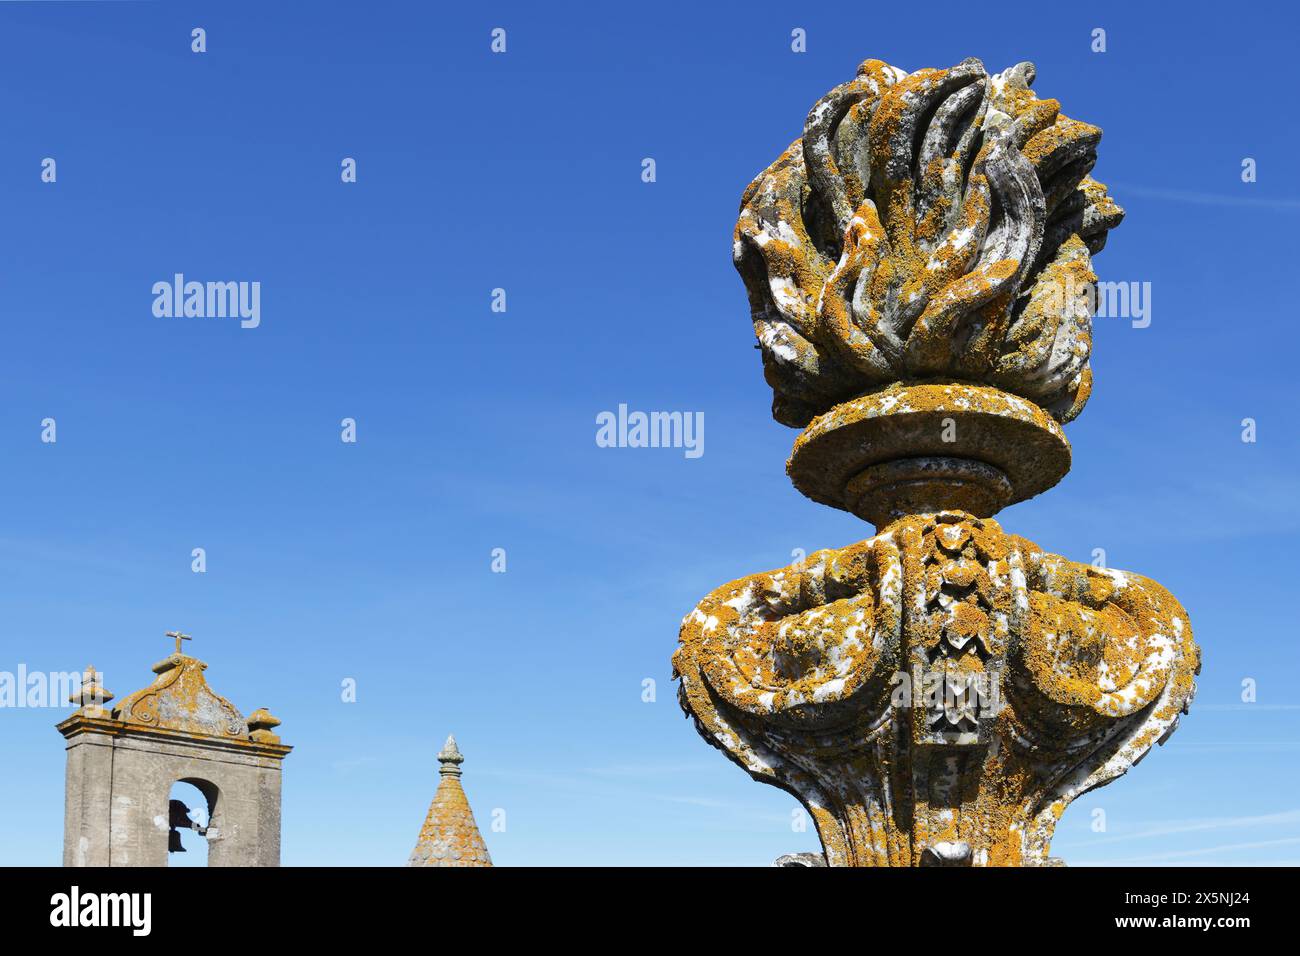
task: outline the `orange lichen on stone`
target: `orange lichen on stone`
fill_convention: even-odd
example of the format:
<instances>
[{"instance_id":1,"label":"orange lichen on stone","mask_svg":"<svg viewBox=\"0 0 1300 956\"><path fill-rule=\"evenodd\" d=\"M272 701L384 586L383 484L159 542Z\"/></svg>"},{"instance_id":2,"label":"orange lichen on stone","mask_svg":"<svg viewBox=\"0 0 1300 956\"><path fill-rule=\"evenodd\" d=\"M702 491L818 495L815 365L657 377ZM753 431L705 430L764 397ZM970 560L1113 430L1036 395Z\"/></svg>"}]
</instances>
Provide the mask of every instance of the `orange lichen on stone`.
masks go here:
<instances>
[{"instance_id":1,"label":"orange lichen on stone","mask_svg":"<svg viewBox=\"0 0 1300 956\"><path fill-rule=\"evenodd\" d=\"M67 738L87 733L124 737L146 733L153 739L171 737L179 740L214 741L223 746L243 749L255 756L278 762L293 749L269 730L281 722L262 707L247 720L234 704L211 689L204 677L207 663L192 656L175 653L152 666L156 676L152 684L126 696L113 708L102 706L114 696L102 687L93 668L89 668L81 690L69 700L82 706L57 727Z\"/></svg>"},{"instance_id":2,"label":"orange lichen on stone","mask_svg":"<svg viewBox=\"0 0 1300 956\"><path fill-rule=\"evenodd\" d=\"M408 866L487 867L492 865L488 851L477 827L473 813L460 781L460 764L464 761L453 736L449 736L437 759L441 762L439 784L409 861Z\"/></svg>"},{"instance_id":3,"label":"orange lichen on stone","mask_svg":"<svg viewBox=\"0 0 1300 956\"><path fill-rule=\"evenodd\" d=\"M683 622L674 664L682 704L704 736L757 779L786 788L802 800L815 821L831 865L954 865L1046 865L1052 830L1070 799L1123 773L1172 728L1190 699L1200 661L1184 611L1161 587L1141 577L1069 562L970 514L951 511L900 518L873 538L844 549L817 551L799 564L734 581L708 595Z\"/></svg>"},{"instance_id":4,"label":"orange lichen on stone","mask_svg":"<svg viewBox=\"0 0 1300 956\"><path fill-rule=\"evenodd\" d=\"M1052 322L1020 314L1028 298L1036 299L1040 311L1055 302L1041 294L1055 279L1050 266L1098 251L1124 213L1087 174L1095 162L1100 129L1061 115L1058 102L1033 95L1033 66L1024 63L991 77L977 60L969 59L949 69L922 69L909 75L876 61L866 61L853 80L830 91L808 112L803 135L745 190L735 234L734 258L745 283L778 421L800 427L838 402L888 382L932 376L991 383L1034 400L1064 423L1086 402L1089 337L1059 315ZM1061 332L1060 347L1021 352L1011 363L1001 359L1024 321L1036 322L1036 341Z\"/></svg>"},{"instance_id":5,"label":"orange lichen on stone","mask_svg":"<svg viewBox=\"0 0 1300 956\"><path fill-rule=\"evenodd\" d=\"M990 76L976 59L948 68L904 72L872 59L809 110L802 136L744 190L732 255L745 283L777 421L803 429L786 466L795 487L814 501L849 511L877 525L876 537L844 549L818 551L796 565L739 579L708 594L683 622L674 659L681 703L703 737L756 778L795 794L813 818L829 865L1048 866L1051 834L1070 800L1121 775L1176 728L1194 693L1200 658L1184 610L1158 584L1138 576L1069 562L1001 529L991 515L1054 486L1070 468L1071 452L1061 426L1077 417L1091 394L1093 256L1124 213L1090 176L1102 131L1061 114L1059 102L1034 96L1029 62ZM780 865L812 865L795 854Z\"/></svg>"},{"instance_id":6,"label":"orange lichen on stone","mask_svg":"<svg viewBox=\"0 0 1300 956\"><path fill-rule=\"evenodd\" d=\"M151 667L156 676L151 685L126 696L113 711L114 718L128 725L159 731L190 735L203 735L239 741L251 740L249 725L241 713L229 700L213 691L203 675L208 665L203 661L181 653L174 653Z\"/></svg>"}]
</instances>

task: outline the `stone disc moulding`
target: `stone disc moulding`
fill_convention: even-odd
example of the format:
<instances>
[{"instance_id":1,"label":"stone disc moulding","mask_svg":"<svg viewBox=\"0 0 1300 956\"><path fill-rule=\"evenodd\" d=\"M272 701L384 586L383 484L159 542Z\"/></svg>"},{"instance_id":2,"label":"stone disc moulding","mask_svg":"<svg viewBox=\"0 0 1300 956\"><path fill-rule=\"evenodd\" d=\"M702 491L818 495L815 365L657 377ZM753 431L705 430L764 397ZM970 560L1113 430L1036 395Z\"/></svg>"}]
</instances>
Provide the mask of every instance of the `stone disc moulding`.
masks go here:
<instances>
[{"instance_id":1,"label":"stone disc moulding","mask_svg":"<svg viewBox=\"0 0 1300 956\"><path fill-rule=\"evenodd\" d=\"M1033 403L993 388L954 384L909 385L896 385L844 403L815 419L796 442L787 470L796 488L816 502L847 510L881 527L902 515L956 509L988 518L1007 505L1031 497L1056 484L1070 469L1070 447L1059 424Z\"/></svg>"}]
</instances>

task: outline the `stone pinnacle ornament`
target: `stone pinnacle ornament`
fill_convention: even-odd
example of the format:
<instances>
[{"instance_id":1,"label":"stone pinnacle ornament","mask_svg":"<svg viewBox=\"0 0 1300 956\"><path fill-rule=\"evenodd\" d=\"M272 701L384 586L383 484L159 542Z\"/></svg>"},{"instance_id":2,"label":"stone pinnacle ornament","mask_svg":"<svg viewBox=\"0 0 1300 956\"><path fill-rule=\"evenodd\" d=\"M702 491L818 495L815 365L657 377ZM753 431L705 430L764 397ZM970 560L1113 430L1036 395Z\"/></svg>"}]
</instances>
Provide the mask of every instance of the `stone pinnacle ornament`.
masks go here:
<instances>
[{"instance_id":1,"label":"stone pinnacle ornament","mask_svg":"<svg viewBox=\"0 0 1300 956\"><path fill-rule=\"evenodd\" d=\"M877 536L842 549L818 551L796 565L739 579L712 592L684 619L674 663L682 705L705 739L758 779L794 794L815 820L827 864L835 866L1045 866L1055 824L1071 800L1120 776L1172 733L1193 697L1200 660L1185 610L1162 587L1144 577L1067 561L1001 529L991 516L1056 484L1071 466L1063 427L1081 412L1091 390L1091 261L1124 213L1090 175L1101 133L1030 91L1035 69L1027 62L990 77L977 59L954 67L906 72L872 59L814 105L799 138L744 193L734 244L734 261L745 283L777 422L802 429L786 468L796 488L815 501L850 512L877 525Z\"/></svg>"}]
</instances>

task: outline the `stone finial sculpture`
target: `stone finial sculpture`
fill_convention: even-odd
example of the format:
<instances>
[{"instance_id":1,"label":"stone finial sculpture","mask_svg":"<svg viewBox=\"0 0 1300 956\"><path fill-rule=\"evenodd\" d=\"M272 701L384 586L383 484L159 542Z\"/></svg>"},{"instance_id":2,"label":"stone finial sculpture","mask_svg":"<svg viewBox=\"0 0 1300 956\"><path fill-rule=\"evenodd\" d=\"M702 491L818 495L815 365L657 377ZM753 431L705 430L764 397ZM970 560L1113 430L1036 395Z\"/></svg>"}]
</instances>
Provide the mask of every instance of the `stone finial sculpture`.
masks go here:
<instances>
[{"instance_id":1,"label":"stone finial sculpture","mask_svg":"<svg viewBox=\"0 0 1300 956\"><path fill-rule=\"evenodd\" d=\"M68 697L68 702L78 706L76 713L91 718L111 718L111 710L103 705L116 696L104 686L100 677L93 665L88 665L78 688Z\"/></svg>"},{"instance_id":2,"label":"stone finial sculpture","mask_svg":"<svg viewBox=\"0 0 1300 956\"><path fill-rule=\"evenodd\" d=\"M280 725L281 721L275 717L265 708L259 708L247 716L246 722L250 732L250 738L261 743L279 744L281 740L278 734L274 733L274 728Z\"/></svg>"},{"instance_id":3,"label":"stone finial sculpture","mask_svg":"<svg viewBox=\"0 0 1300 956\"><path fill-rule=\"evenodd\" d=\"M815 104L798 139L744 191L733 256L746 286L777 421L802 429L786 468L796 488L815 501L849 511L877 525L878 536L843 549L818 551L796 565L739 579L712 592L684 620L674 662L681 702L703 736L756 778L794 794L813 816L829 865L1046 865L1053 828L1070 800L1121 775L1171 733L1193 697L1200 656L1184 609L1159 584L1135 575L1071 562L1001 529L991 516L1056 484L1071 466L1063 425L1079 414L1091 390L1091 261L1124 214L1090 173L1102 131L1067 117L1030 91L1035 69L1027 62L990 77L977 59L947 69L906 73L873 59Z\"/></svg>"}]
</instances>

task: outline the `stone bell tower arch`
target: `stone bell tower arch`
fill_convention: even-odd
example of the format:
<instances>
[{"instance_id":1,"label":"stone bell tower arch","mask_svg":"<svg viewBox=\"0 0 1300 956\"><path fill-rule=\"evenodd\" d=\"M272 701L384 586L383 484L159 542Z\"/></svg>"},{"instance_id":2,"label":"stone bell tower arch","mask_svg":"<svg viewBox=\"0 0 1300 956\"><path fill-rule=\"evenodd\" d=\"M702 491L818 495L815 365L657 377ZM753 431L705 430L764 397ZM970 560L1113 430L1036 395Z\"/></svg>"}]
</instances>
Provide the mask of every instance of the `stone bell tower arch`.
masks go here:
<instances>
[{"instance_id":1,"label":"stone bell tower arch","mask_svg":"<svg viewBox=\"0 0 1300 956\"><path fill-rule=\"evenodd\" d=\"M168 632L176 641L176 652L153 666L154 682L111 708L104 706L114 695L104 688L92 667L72 701L79 709L56 727L67 741L64 866L167 866L169 849L179 849L179 828L194 829L208 841L210 866L279 866L281 763L291 749L272 731L280 722L262 707L245 718L232 703L209 688L203 673L208 664L181 652L182 633ZM195 785L207 804L207 825L193 824L183 803L169 797L177 781Z\"/></svg>"}]
</instances>

